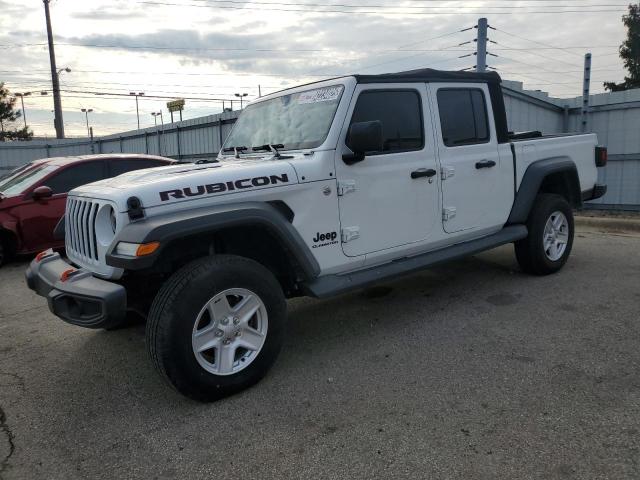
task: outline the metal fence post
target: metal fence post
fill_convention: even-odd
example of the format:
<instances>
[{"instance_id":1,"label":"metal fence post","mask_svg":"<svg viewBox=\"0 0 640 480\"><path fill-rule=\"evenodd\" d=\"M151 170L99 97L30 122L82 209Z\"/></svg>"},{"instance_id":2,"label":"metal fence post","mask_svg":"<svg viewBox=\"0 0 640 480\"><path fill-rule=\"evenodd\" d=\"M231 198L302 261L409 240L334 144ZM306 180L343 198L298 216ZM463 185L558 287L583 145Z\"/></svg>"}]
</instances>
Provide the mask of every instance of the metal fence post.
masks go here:
<instances>
[{"instance_id":1,"label":"metal fence post","mask_svg":"<svg viewBox=\"0 0 640 480\"><path fill-rule=\"evenodd\" d=\"M181 160L181 147L180 130L180 126L178 125L176 125L176 138L177 148L178 160Z\"/></svg>"}]
</instances>

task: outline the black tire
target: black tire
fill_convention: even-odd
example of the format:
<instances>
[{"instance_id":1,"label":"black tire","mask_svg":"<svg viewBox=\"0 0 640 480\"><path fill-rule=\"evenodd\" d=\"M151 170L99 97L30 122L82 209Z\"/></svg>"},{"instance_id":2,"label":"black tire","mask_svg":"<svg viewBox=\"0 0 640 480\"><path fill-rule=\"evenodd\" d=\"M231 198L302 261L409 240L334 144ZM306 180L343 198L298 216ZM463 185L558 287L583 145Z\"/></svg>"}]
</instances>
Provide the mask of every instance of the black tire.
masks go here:
<instances>
[{"instance_id":1,"label":"black tire","mask_svg":"<svg viewBox=\"0 0 640 480\"><path fill-rule=\"evenodd\" d=\"M0 267L7 264L8 262L12 260L15 255L15 243L12 239L11 234L5 231L0 231Z\"/></svg>"},{"instance_id":2,"label":"black tire","mask_svg":"<svg viewBox=\"0 0 640 480\"><path fill-rule=\"evenodd\" d=\"M527 222L528 237L515 243L515 251L517 260L523 271L536 275L548 275L559 271L565 264L571 252L574 238L574 221L572 209L564 197L554 194L538 194ZM558 259L551 259L545 251L544 242L544 233L547 222L555 212L561 212L566 217L568 225L568 238L564 251Z\"/></svg>"},{"instance_id":3,"label":"black tire","mask_svg":"<svg viewBox=\"0 0 640 480\"><path fill-rule=\"evenodd\" d=\"M284 337L286 317L286 302L280 285L270 271L255 261L237 256L217 255L196 260L174 273L158 292L151 307L146 328L146 339L148 351L157 369L167 382L179 392L195 400L206 402L214 401L248 388L263 378L278 356ZM203 368L197 360L192 347L192 337L194 326L203 307L219 293L232 288L246 289L256 294L265 306L268 317L268 328L263 346L253 360L239 372L228 375L216 375Z\"/></svg>"}]
</instances>

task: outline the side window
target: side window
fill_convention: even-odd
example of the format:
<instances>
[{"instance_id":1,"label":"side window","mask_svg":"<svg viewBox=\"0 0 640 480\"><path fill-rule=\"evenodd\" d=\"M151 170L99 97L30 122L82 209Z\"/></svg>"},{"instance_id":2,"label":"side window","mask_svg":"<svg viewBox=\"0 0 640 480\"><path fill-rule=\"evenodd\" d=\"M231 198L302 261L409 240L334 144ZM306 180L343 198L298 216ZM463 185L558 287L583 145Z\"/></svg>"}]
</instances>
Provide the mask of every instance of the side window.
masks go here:
<instances>
[{"instance_id":1,"label":"side window","mask_svg":"<svg viewBox=\"0 0 640 480\"><path fill-rule=\"evenodd\" d=\"M353 123L379 120L382 124L383 130L383 152L388 153L401 151L420 150L424 145L424 132L422 114L421 99L419 93L414 90L376 90L376 91L363 91L358 98L351 121ZM349 146L349 138L346 139L347 146Z\"/></svg>"},{"instance_id":2,"label":"side window","mask_svg":"<svg viewBox=\"0 0 640 480\"><path fill-rule=\"evenodd\" d=\"M44 182L43 184L51 188L54 194L66 193L75 188L104 178L104 163L101 161L92 161L68 166L58 173Z\"/></svg>"},{"instance_id":3,"label":"side window","mask_svg":"<svg viewBox=\"0 0 640 480\"><path fill-rule=\"evenodd\" d=\"M437 99L444 145L450 147L489 142L488 117L484 93L481 89L460 89L440 89L437 93Z\"/></svg>"},{"instance_id":4,"label":"side window","mask_svg":"<svg viewBox=\"0 0 640 480\"><path fill-rule=\"evenodd\" d=\"M110 161L110 170L111 168L110 176L117 176L130 171L168 165L168 163L163 163L158 161L146 159L115 159Z\"/></svg>"}]
</instances>

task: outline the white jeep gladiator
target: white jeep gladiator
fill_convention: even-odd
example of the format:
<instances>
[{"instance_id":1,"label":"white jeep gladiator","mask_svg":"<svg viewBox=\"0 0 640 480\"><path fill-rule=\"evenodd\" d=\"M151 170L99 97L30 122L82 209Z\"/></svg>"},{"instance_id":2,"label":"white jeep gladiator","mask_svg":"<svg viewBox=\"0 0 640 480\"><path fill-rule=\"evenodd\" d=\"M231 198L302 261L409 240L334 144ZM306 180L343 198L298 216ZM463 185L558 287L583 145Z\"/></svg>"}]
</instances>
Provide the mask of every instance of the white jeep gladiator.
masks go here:
<instances>
[{"instance_id":1,"label":"white jeep gladiator","mask_svg":"<svg viewBox=\"0 0 640 480\"><path fill-rule=\"evenodd\" d=\"M542 136L539 132L509 133L499 76L494 73L481 74L424 69L393 74L348 76L294 88L258 99L243 111L215 162L172 166L133 172L75 189L69 194L63 228L68 260L49 250L38 255L26 272L28 286L47 299L52 312L70 324L91 328L114 328L124 323L130 310L146 316L146 343L151 357L161 375L180 392L200 401L211 401L244 389L262 378L278 356L286 330L286 299L298 296L329 297L512 242L523 271L541 276L561 270L571 252L574 233L572 209L604 194L607 187L597 184L597 168L606 164L606 153L593 134Z\"/></svg>"}]
</instances>

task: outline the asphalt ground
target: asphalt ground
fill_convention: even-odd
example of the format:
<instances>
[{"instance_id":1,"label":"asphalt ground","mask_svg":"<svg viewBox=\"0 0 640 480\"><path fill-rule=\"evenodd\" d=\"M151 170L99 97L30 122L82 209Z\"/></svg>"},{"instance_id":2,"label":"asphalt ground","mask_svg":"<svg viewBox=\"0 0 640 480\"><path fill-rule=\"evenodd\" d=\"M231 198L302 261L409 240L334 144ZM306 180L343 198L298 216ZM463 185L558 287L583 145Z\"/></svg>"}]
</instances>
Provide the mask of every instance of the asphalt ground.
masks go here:
<instances>
[{"instance_id":1,"label":"asphalt ground","mask_svg":"<svg viewBox=\"0 0 640 480\"><path fill-rule=\"evenodd\" d=\"M191 402L168 388L154 371L145 351L143 326L112 332L85 330L65 324L48 312L44 300L28 290L22 276L27 263L14 263L0 270L0 477L4 479L157 478L347 479L396 478L427 479L640 479L640 235L578 232L571 260L560 274L544 278L520 274L510 245L369 290L324 301L301 299L290 302L289 332L283 352L269 375L259 385L231 398L209 405Z\"/></svg>"}]
</instances>

